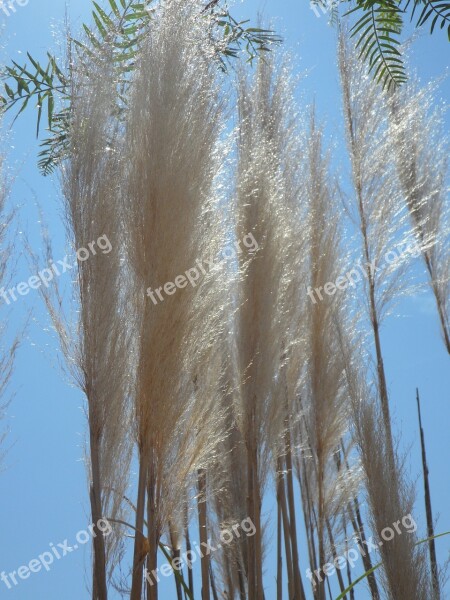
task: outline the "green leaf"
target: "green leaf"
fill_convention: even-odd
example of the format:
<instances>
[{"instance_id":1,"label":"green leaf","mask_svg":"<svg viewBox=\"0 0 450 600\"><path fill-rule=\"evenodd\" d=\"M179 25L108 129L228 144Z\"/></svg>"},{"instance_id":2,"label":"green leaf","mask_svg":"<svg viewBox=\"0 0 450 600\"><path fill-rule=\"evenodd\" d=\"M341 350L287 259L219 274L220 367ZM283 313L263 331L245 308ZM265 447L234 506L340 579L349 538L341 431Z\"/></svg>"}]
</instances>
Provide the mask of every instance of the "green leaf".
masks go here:
<instances>
[{"instance_id":1,"label":"green leaf","mask_svg":"<svg viewBox=\"0 0 450 600\"><path fill-rule=\"evenodd\" d=\"M145 19L149 18L149 13L146 11L141 11L143 12L138 12L132 13L125 15L124 19L127 21L133 21L141 19Z\"/></svg>"},{"instance_id":2,"label":"green leaf","mask_svg":"<svg viewBox=\"0 0 450 600\"><path fill-rule=\"evenodd\" d=\"M120 55L116 55L114 58L116 62L122 62L130 60L134 58L136 58L135 57L137 53L136 51L132 51L134 52L124 53Z\"/></svg>"},{"instance_id":3,"label":"green leaf","mask_svg":"<svg viewBox=\"0 0 450 600\"><path fill-rule=\"evenodd\" d=\"M110 5L112 10L116 16L116 17L120 19L121 15L119 9L115 0L109 0Z\"/></svg>"},{"instance_id":4,"label":"green leaf","mask_svg":"<svg viewBox=\"0 0 450 600\"><path fill-rule=\"evenodd\" d=\"M346 13L346 15L355 14L361 14L351 30L352 37L359 37L355 47L359 48L360 58L368 63L369 72L372 72L375 80L382 84L383 88L400 85L406 80L406 76L401 55L397 47L401 42L396 38L402 30L403 22L400 7L394 0L385 0L379 1L367 0L358 2L357 6Z\"/></svg>"},{"instance_id":5,"label":"green leaf","mask_svg":"<svg viewBox=\"0 0 450 600\"><path fill-rule=\"evenodd\" d=\"M30 92L30 90L28 85L24 79L19 77L17 81L18 81L18 92L21 97L23 92L24 90L28 95Z\"/></svg>"},{"instance_id":6,"label":"green leaf","mask_svg":"<svg viewBox=\"0 0 450 600\"><path fill-rule=\"evenodd\" d=\"M86 45L81 42L77 40L73 39L73 43L84 52L89 56L93 58L94 54L91 49L89 49Z\"/></svg>"},{"instance_id":7,"label":"green leaf","mask_svg":"<svg viewBox=\"0 0 450 600\"><path fill-rule=\"evenodd\" d=\"M114 30L114 24L107 14L105 12L98 4L98 3L94 1L93 3L97 11L104 23L110 30Z\"/></svg>"},{"instance_id":8,"label":"green leaf","mask_svg":"<svg viewBox=\"0 0 450 600\"><path fill-rule=\"evenodd\" d=\"M421 13L416 25L418 27L425 25L432 15L433 17L430 27L430 33L432 34L439 19L443 19L440 26L441 30L447 23L450 28L450 2L443 2L440 0L424 0L424 5ZM413 16L419 5L422 5L422 1L416 0L413 9Z\"/></svg>"},{"instance_id":9,"label":"green leaf","mask_svg":"<svg viewBox=\"0 0 450 600\"><path fill-rule=\"evenodd\" d=\"M92 12L95 23L103 38L103 39L107 39L108 35L108 33L97 14L94 12Z\"/></svg>"},{"instance_id":10,"label":"green leaf","mask_svg":"<svg viewBox=\"0 0 450 600\"><path fill-rule=\"evenodd\" d=\"M15 96L13 91L7 83L5 83L4 86L6 91L8 95L11 99L14 99Z\"/></svg>"},{"instance_id":11,"label":"green leaf","mask_svg":"<svg viewBox=\"0 0 450 600\"><path fill-rule=\"evenodd\" d=\"M15 122L20 114L26 109L29 101L30 97L27 97L24 101L20 109L14 119L13 122Z\"/></svg>"},{"instance_id":12,"label":"green leaf","mask_svg":"<svg viewBox=\"0 0 450 600\"><path fill-rule=\"evenodd\" d=\"M89 40L96 49L101 49L102 46L100 42L95 36L92 32L87 25L83 24L83 28L87 35Z\"/></svg>"},{"instance_id":13,"label":"green leaf","mask_svg":"<svg viewBox=\"0 0 450 600\"><path fill-rule=\"evenodd\" d=\"M48 98L48 127L50 131L52 127L52 122L54 110L54 98L52 93L49 93Z\"/></svg>"},{"instance_id":14,"label":"green leaf","mask_svg":"<svg viewBox=\"0 0 450 600\"><path fill-rule=\"evenodd\" d=\"M38 111L37 126L36 133L36 137L39 137L40 125L42 114L43 103L43 99L41 94L38 94L38 101L37 105Z\"/></svg>"}]
</instances>

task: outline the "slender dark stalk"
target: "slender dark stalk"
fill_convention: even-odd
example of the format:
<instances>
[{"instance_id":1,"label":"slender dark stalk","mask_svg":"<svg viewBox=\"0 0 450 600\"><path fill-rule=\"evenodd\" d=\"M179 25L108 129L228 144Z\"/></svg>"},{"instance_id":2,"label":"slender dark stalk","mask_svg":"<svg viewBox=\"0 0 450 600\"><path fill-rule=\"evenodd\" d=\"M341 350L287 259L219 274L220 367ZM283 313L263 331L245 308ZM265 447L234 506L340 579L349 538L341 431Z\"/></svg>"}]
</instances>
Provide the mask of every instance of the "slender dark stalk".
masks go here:
<instances>
[{"instance_id":1,"label":"slender dark stalk","mask_svg":"<svg viewBox=\"0 0 450 600\"><path fill-rule=\"evenodd\" d=\"M157 555L160 533L159 535L158 526L156 522L156 482L154 468L153 452L151 450L149 460L147 491L147 516L148 538L148 543L149 547L147 559L147 571L152 574L157 568ZM147 579L147 600L158 600L158 579L149 577Z\"/></svg>"},{"instance_id":2,"label":"slender dark stalk","mask_svg":"<svg viewBox=\"0 0 450 600\"><path fill-rule=\"evenodd\" d=\"M248 596L249 600L256 600L255 591L256 587L255 576L255 545L253 537L248 540L247 549L247 574ZM254 504L253 481L253 467L249 450L247 450L247 480L248 484L247 501L248 513L253 520L254 515Z\"/></svg>"},{"instance_id":3,"label":"slender dark stalk","mask_svg":"<svg viewBox=\"0 0 450 600\"><path fill-rule=\"evenodd\" d=\"M211 561L209 561L209 571L210 577L211 589L213 597L213 600L219 600L217 592L217 588L216 586L214 573Z\"/></svg>"},{"instance_id":4,"label":"slender dark stalk","mask_svg":"<svg viewBox=\"0 0 450 600\"><path fill-rule=\"evenodd\" d=\"M336 550L333 533L331 525L328 519L326 521L327 529L333 556L333 560L336 560L338 556ZM336 569L336 573L338 580L341 593L343 593L346 588L340 569ZM346 594L344 595L342 600L347 600Z\"/></svg>"},{"instance_id":5,"label":"slender dark stalk","mask_svg":"<svg viewBox=\"0 0 450 600\"><path fill-rule=\"evenodd\" d=\"M191 556L192 547L191 546L189 529L188 506L186 502L185 511L185 530L186 550L189 556ZM194 586L193 571L192 566L189 562L187 566L188 568L188 578L189 590L194 597Z\"/></svg>"},{"instance_id":6,"label":"slender dark stalk","mask_svg":"<svg viewBox=\"0 0 450 600\"><path fill-rule=\"evenodd\" d=\"M277 501L277 600L282 600L283 596L283 567L282 544L282 515L280 503L281 502Z\"/></svg>"},{"instance_id":7,"label":"slender dark stalk","mask_svg":"<svg viewBox=\"0 0 450 600\"><path fill-rule=\"evenodd\" d=\"M141 447L139 454L139 469L138 484L135 527L136 531L134 547L132 578L132 582L130 600L141 600L143 579L143 566L144 560L143 551L145 539L141 532L144 530L145 512L145 502L147 482L147 463L145 457L145 453Z\"/></svg>"},{"instance_id":8,"label":"slender dark stalk","mask_svg":"<svg viewBox=\"0 0 450 600\"><path fill-rule=\"evenodd\" d=\"M289 419L287 419L287 425L285 435L286 457L286 468L287 492L290 520L290 533L292 548L293 574L294 580L295 598L299 600L305 600L305 594L303 584L300 573L299 564L299 557L297 537L296 519L294 493L293 476L292 449L290 427Z\"/></svg>"},{"instance_id":9,"label":"slender dark stalk","mask_svg":"<svg viewBox=\"0 0 450 600\"><path fill-rule=\"evenodd\" d=\"M345 513L344 511L343 520L344 531L345 537L346 552L347 554L349 548L347 534L347 522ZM348 584L348 586L352 586L352 582L351 567L348 561L347 560L346 568ZM351 587L350 594L350 600L355 600L354 591L353 587L352 589Z\"/></svg>"},{"instance_id":10,"label":"slender dark stalk","mask_svg":"<svg viewBox=\"0 0 450 600\"><path fill-rule=\"evenodd\" d=\"M103 533L98 529L97 524L102 517L101 498L101 481L99 455L100 451L100 443L99 434L91 429L90 434L91 466L92 472L92 481L90 494L92 521L95 527L95 535L93 541L94 556L93 575L93 585L92 594L93 600L107 600L106 560L105 543ZM94 422L90 418L90 423Z\"/></svg>"},{"instance_id":11,"label":"slender dark stalk","mask_svg":"<svg viewBox=\"0 0 450 600\"><path fill-rule=\"evenodd\" d=\"M347 575L348 581L349 586L352 585L352 580L350 564L347 561L347 568L346 566L347 571ZM350 600L355 600L355 592L353 586L350 591Z\"/></svg>"},{"instance_id":12,"label":"slender dark stalk","mask_svg":"<svg viewBox=\"0 0 450 600\"><path fill-rule=\"evenodd\" d=\"M356 518L356 523L353 517L352 520L352 524L356 533L361 541L362 545L365 545L366 539L364 524L361 515L359 501L356 496L353 501L354 503ZM375 573L373 572L367 577L373 600L380 600L380 594L379 592ZM362 556L365 571L370 571L373 567L370 555L365 552Z\"/></svg>"},{"instance_id":13,"label":"slender dark stalk","mask_svg":"<svg viewBox=\"0 0 450 600\"><path fill-rule=\"evenodd\" d=\"M361 543L361 547L365 547L366 540L364 524L362 519L358 497L356 495L353 499L354 513L351 504L348 505L347 510L355 533L358 539ZM372 571L368 577L369 586L373 600L380 600L380 596L375 573ZM362 558L365 572L371 571L373 566L370 555L365 550L362 554ZM349 470L349 464L347 459L343 441L341 439L341 448L342 456L348 472ZM340 468L340 464L341 458L338 454L336 458L338 471ZM353 588L350 594L354 594Z\"/></svg>"},{"instance_id":14,"label":"slender dark stalk","mask_svg":"<svg viewBox=\"0 0 450 600\"><path fill-rule=\"evenodd\" d=\"M178 578L178 577L174 576L176 586L177 598L178 600L182 600L182 589L181 584ZM180 549L174 549L172 554L173 560L181 559L180 558Z\"/></svg>"},{"instance_id":15,"label":"slender dark stalk","mask_svg":"<svg viewBox=\"0 0 450 600\"><path fill-rule=\"evenodd\" d=\"M300 482L305 522L305 527L307 535L310 564L314 573L318 568L317 561L317 554L314 533L314 523L318 524L313 506L308 478L306 472L306 466L304 457L302 457L303 469L304 472L303 477L304 485L302 486ZM313 590L314 598L317 599L318 588L313 586Z\"/></svg>"},{"instance_id":16,"label":"slender dark stalk","mask_svg":"<svg viewBox=\"0 0 450 600\"><path fill-rule=\"evenodd\" d=\"M318 559L319 567L322 569L326 561L325 558L324 522L324 493L323 495L324 487L324 474L321 461L317 471L318 502L318 522L317 526L318 548ZM325 600L325 581L320 577L318 585L318 600ZM328 577L325 577L326 580L329 586Z\"/></svg>"},{"instance_id":17,"label":"slender dark stalk","mask_svg":"<svg viewBox=\"0 0 450 600\"><path fill-rule=\"evenodd\" d=\"M373 565L369 554L364 550L366 539L364 526L361 515L358 499L355 497L353 501L354 503L355 512L350 504L348 505L347 510L355 533L360 543L362 550L361 554L365 572L370 571L373 567ZM372 597L373 600L380 600L380 595L376 579L375 573L373 572L367 577Z\"/></svg>"},{"instance_id":18,"label":"slender dark stalk","mask_svg":"<svg viewBox=\"0 0 450 600\"><path fill-rule=\"evenodd\" d=\"M198 515L200 540L202 548L206 547L202 544L207 544L208 535L207 532L207 515L206 492L206 473L204 469L198 469ZM202 553L201 562L201 571L202 587L201 596L202 600L210 600L210 589L209 556Z\"/></svg>"},{"instance_id":19,"label":"slender dark stalk","mask_svg":"<svg viewBox=\"0 0 450 600\"><path fill-rule=\"evenodd\" d=\"M314 572L318 570L317 559L317 553L314 532L315 526L317 529L317 520L311 495L309 482L307 474L308 472L304 454L302 451L303 485L300 476L301 470L298 458L297 466L298 476L302 500L305 525L307 535L310 564ZM317 600L320 592L318 585L312 587L315 600ZM303 414L303 408L301 396L298 396L298 403L299 413ZM308 446L310 445L305 418L303 415L303 420L305 423L305 429ZM304 442L300 433L300 444Z\"/></svg>"},{"instance_id":20,"label":"slender dark stalk","mask_svg":"<svg viewBox=\"0 0 450 600\"><path fill-rule=\"evenodd\" d=\"M257 592L256 596L257 600L264 600L263 573L262 537L262 526L261 517L262 503L258 473L258 455L256 443L255 443L253 451L253 462L254 466L253 473L254 478L253 485L254 493L255 497L254 502L256 519L255 524L256 534L255 532L256 552L255 556L256 576L256 580Z\"/></svg>"},{"instance_id":21,"label":"slender dark stalk","mask_svg":"<svg viewBox=\"0 0 450 600\"><path fill-rule=\"evenodd\" d=\"M171 540L172 552L172 561L179 559L181 554L180 549L176 547L175 534L174 536L173 528L171 523L169 523L170 536ZM177 596L177 600L182 600L182 589L179 577L178 578L174 569L174 576Z\"/></svg>"},{"instance_id":22,"label":"slender dark stalk","mask_svg":"<svg viewBox=\"0 0 450 600\"><path fill-rule=\"evenodd\" d=\"M245 600L247 599L245 587L244 569L242 564L240 560L238 560L237 563L238 578L239 582L240 600Z\"/></svg>"},{"instance_id":23,"label":"slender dark stalk","mask_svg":"<svg viewBox=\"0 0 450 600\"><path fill-rule=\"evenodd\" d=\"M430 557L433 590L434 600L440 600L441 595L440 590L439 575L437 563L434 535L434 526L433 521L431 495L429 483L429 471L427 463L425 440L421 417L421 409L419 391L420 390L416 389L416 394L420 432L424 486L424 492L427 523L427 532L430 539L428 544Z\"/></svg>"},{"instance_id":24,"label":"slender dark stalk","mask_svg":"<svg viewBox=\"0 0 450 600\"><path fill-rule=\"evenodd\" d=\"M286 566L288 581L288 595L290 600L294 597L294 580L293 573L292 556L290 538L290 528L289 521L286 498L285 478L283 462L280 456L277 462L278 481L277 488L277 500L281 510L283 526L283 534L285 546Z\"/></svg>"},{"instance_id":25,"label":"slender dark stalk","mask_svg":"<svg viewBox=\"0 0 450 600\"><path fill-rule=\"evenodd\" d=\"M316 549L314 535L313 510L305 460L303 453L302 454L302 468L301 470L299 457L296 457L296 465L300 490L302 501L304 520L305 528L307 539L310 564L313 571L317 571ZM299 399L299 406L301 411L301 399ZM299 476L303 470L302 478ZM316 596L315 591L313 596Z\"/></svg>"},{"instance_id":26,"label":"slender dark stalk","mask_svg":"<svg viewBox=\"0 0 450 600\"><path fill-rule=\"evenodd\" d=\"M377 364L377 370L380 396L383 419L386 431L386 440L389 452L389 456L392 461L393 473L394 469L395 460L391 422L386 377L381 346L379 321L376 307L375 294L375 288L373 279L370 275L370 296L371 318L375 343Z\"/></svg>"},{"instance_id":27,"label":"slender dark stalk","mask_svg":"<svg viewBox=\"0 0 450 600\"><path fill-rule=\"evenodd\" d=\"M448 317L441 302L440 295L436 281L436 278L431 264L430 253L427 251L423 251L424 258L428 272L429 272L431 285L436 302L443 340L447 351L450 355L450 325Z\"/></svg>"}]
</instances>

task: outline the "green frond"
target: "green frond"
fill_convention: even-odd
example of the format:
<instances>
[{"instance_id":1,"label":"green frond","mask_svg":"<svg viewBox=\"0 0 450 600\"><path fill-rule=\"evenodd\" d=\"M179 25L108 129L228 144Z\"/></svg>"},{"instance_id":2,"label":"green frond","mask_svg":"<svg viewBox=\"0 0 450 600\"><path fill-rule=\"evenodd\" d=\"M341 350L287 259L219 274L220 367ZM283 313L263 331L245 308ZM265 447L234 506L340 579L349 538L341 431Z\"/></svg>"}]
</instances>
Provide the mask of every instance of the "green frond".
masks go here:
<instances>
[{"instance_id":1,"label":"green frond","mask_svg":"<svg viewBox=\"0 0 450 600\"><path fill-rule=\"evenodd\" d=\"M433 35L436 25L439 25L440 30L446 28L449 41L450 41L450 2L439 0L417 0L414 4L411 18L413 19L418 10L422 9L419 17L416 26L421 27L430 21L430 33Z\"/></svg>"},{"instance_id":2,"label":"green frond","mask_svg":"<svg viewBox=\"0 0 450 600\"><path fill-rule=\"evenodd\" d=\"M398 38L403 28L402 10L395 0L383 0L383 2L376 2L370 0L358 3L356 7L345 14L349 15L354 13L361 14L351 30L351 35L358 38L357 46L361 59L367 62L369 70L380 84L387 89L404 83L407 78L401 54L398 48L400 42Z\"/></svg>"}]
</instances>

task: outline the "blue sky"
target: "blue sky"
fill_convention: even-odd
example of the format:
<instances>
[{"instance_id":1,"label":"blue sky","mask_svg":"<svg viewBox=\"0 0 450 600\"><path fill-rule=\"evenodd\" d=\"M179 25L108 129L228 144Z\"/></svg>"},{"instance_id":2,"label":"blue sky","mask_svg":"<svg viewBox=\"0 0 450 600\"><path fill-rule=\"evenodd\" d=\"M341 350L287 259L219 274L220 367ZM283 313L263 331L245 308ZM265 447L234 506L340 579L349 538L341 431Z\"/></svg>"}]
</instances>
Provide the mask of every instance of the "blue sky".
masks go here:
<instances>
[{"instance_id":1,"label":"blue sky","mask_svg":"<svg viewBox=\"0 0 450 600\"><path fill-rule=\"evenodd\" d=\"M0 571L11 572L47 550L50 543L73 541L77 532L86 528L90 521L87 488L83 459L85 424L82 393L72 387L68 376L61 371L56 336L52 332L36 291L1 312L12 333L22 327L31 311L30 323L21 348L10 390L14 396L8 412L10 449L0 476ZM441 341L432 297L428 294L402 301L383 329L383 342L395 429L402 434L401 449L408 454L409 476L418 483L417 503L414 514L422 534L425 530L415 396L415 388L420 387L435 517L439 517L437 531L450 530L450 490L448 478L450 403L450 375L447 356ZM326 17L316 18L306 0L245 0L235 6L233 13L256 20L259 11L272 20L275 29L281 33L300 71L306 74L298 92L306 102L316 102L320 119L325 121L329 142L337 147L336 166L341 165L342 131L338 76L336 66L336 31L327 25ZM57 180L42 178L36 168L37 146L34 139L35 116L30 110L16 124L6 143L6 149L12 186L10 205L18 209L17 250L22 252L25 231L36 251L41 246L38 204L42 207L51 232L56 258L63 258L66 253ZM45 58L46 49L54 49L60 39L66 7L62 0L31 0L8 17L2 13L4 57L24 62L27 49L34 56ZM0 599L29 600L44 598L48 600L78 600L89 597L87 590L90 560L89 546L54 562L49 572L37 573L10 591L0 581ZM414 46L412 62L424 82L445 73L448 66L448 43L440 30L432 38L424 31ZM78 32L81 22L89 20L90 0L78 0L68 5L73 32ZM23 257L19 262L13 281L23 281L31 274ZM267 567L268 600L274 597L274 571ZM441 561L448 557L449 539L445 538L437 543ZM446 78L439 89L448 101L450 85ZM161 594L163 600L173 597L171 588ZM70 286L70 274L65 274L65 283ZM309 566L302 560L302 572ZM268 507L273 498L269 492Z\"/></svg>"}]
</instances>

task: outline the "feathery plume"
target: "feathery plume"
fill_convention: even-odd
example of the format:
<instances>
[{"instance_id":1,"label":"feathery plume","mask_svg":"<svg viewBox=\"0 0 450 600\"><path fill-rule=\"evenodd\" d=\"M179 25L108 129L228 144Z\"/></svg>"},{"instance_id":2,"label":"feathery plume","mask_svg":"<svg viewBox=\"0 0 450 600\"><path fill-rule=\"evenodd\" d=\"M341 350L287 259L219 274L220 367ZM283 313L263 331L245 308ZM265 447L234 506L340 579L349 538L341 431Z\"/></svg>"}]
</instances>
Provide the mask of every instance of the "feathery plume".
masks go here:
<instances>
[{"instance_id":1,"label":"feathery plume","mask_svg":"<svg viewBox=\"0 0 450 600\"><path fill-rule=\"evenodd\" d=\"M97 525L102 518L110 518L111 522L124 520L123 497L127 485L132 451L130 397L135 354L131 337L133 316L130 312L123 292L129 285L130 277L122 259L124 245L120 235L121 199L119 122L114 117L114 81L108 62L97 57L89 65L83 64L73 82L73 103L71 111L70 154L61 174L65 205L65 218L71 247L77 252L77 274L75 297L78 315L74 323L65 317L58 287L40 287L41 292L60 340L61 348L72 376L86 397L89 435L89 473L91 512L96 534L93 541L93 600L106 600L109 582L120 555L120 535L105 537ZM52 262L50 245L47 239L47 262Z\"/></svg>"},{"instance_id":2,"label":"feathery plume","mask_svg":"<svg viewBox=\"0 0 450 600\"><path fill-rule=\"evenodd\" d=\"M302 450L306 455L304 466L306 470L301 479L307 486L303 493L309 498L307 521L311 523L317 539L317 558L315 562L321 568L328 560L328 547L334 552L336 529L341 508L346 505L352 496L354 485L351 472L347 471L344 464L336 469L336 456L339 451L341 441L346 436L349 411L342 375L343 365L337 345L335 321L342 318L343 296L337 288L332 295L328 295L328 288L321 299L317 296L309 304L307 318L307 373L300 392L302 400L302 421L300 429L300 441ZM341 225L336 204L336 187L330 178L328 160L323 149L323 133L317 126L315 116L312 111L308 135L307 168L305 192L309 208L310 222L309 251L309 289L316 290L325 288L328 282L334 282L343 271L341 240ZM325 579L320 578L314 595L317 600L325 600Z\"/></svg>"},{"instance_id":3,"label":"feathery plume","mask_svg":"<svg viewBox=\"0 0 450 600\"><path fill-rule=\"evenodd\" d=\"M216 67L211 59L214 51L206 34L205 21L209 16L199 14L198 5L184 0L174 0L157 6L157 14L140 54L133 83L126 129L126 227L129 259L134 275L133 299L138 317L139 360L136 387L135 416L140 468L136 521L136 530L143 532L145 507L147 503L148 544L147 575L156 568L158 543L173 510L185 500L193 475L214 460L217 444L222 437L221 418L216 401L221 361L217 360L226 296L228 273L215 262L224 243L223 219L216 190L223 157L220 139L222 127L222 106L219 96ZM135 546L131 600L141 599L143 575L138 535ZM147 578L148 599L156 598L158 587ZM216 264L206 273L199 262L207 260ZM164 298L155 304L156 297Z\"/></svg>"},{"instance_id":4,"label":"feathery plume","mask_svg":"<svg viewBox=\"0 0 450 600\"><path fill-rule=\"evenodd\" d=\"M389 98L390 127L389 134L397 168L398 177L409 213L412 227L425 264L431 288L435 298L444 342L447 350L450 355L450 254L449 250L450 238L450 220L448 204L448 140L443 132L444 105L435 103L435 92L436 84L432 83L422 88L416 79L410 78L407 84L391 94Z\"/></svg>"},{"instance_id":5,"label":"feathery plume","mask_svg":"<svg viewBox=\"0 0 450 600\"><path fill-rule=\"evenodd\" d=\"M292 124L287 121L293 115L283 110L290 98L285 64L281 68L278 76L273 56L258 62L254 80L250 81L247 75L241 72L238 89L239 120L236 223L237 238L242 239L246 232L250 232L260 248L250 262L241 261L242 280L239 286L237 325L237 350L239 377L237 420L246 449L248 497L247 510L256 527L256 534L248 543L248 595L250 600L261 599L263 594L262 575L263 542L262 537L261 506L264 487L271 464L271 451L284 436L286 413L286 386L280 375L281 364L292 351L291 343L296 333L289 310L293 292L290 260L298 248L293 242L294 236L289 233L294 217L294 198L288 196L292 190L289 185L299 185L284 160L290 147ZM301 594L301 581L297 576L298 593ZM285 341L280 335L280 331L286 332Z\"/></svg>"},{"instance_id":6,"label":"feathery plume","mask_svg":"<svg viewBox=\"0 0 450 600\"><path fill-rule=\"evenodd\" d=\"M408 246L408 239L403 239L406 219L405 211L399 201L399 193L390 153L386 119L386 103L378 88L359 59L348 38L345 31L341 30L339 36L339 67L342 87L343 105L348 151L351 164L351 174L355 198L353 210L350 206L349 211L356 225L361 249L366 312L370 322L374 343L379 397L388 444L393 449L390 409L385 369L381 345L380 328L387 311L402 290L406 268L410 257L406 252L399 253L397 249Z\"/></svg>"}]
</instances>

